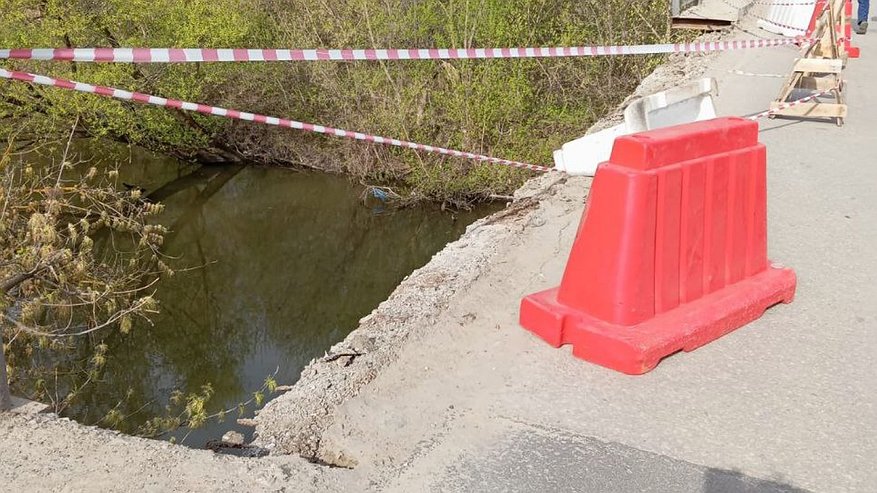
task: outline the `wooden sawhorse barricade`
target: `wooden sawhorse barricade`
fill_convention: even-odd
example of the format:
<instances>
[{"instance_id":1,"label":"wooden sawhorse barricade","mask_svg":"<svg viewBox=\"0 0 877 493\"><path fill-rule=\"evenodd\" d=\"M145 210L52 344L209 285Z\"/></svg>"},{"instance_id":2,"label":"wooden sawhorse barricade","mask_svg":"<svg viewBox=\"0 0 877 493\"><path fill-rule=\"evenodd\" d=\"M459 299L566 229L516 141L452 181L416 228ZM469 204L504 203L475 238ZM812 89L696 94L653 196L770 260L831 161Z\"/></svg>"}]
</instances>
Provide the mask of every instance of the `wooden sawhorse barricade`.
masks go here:
<instances>
[{"instance_id":1,"label":"wooden sawhorse barricade","mask_svg":"<svg viewBox=\"0 0 877 493\"><path fill-rule=\"evenodd\" d=\"M781 90L777 99L771 103L772 116L786 116L808 118L827 118L834 119L839 127L848 113L844 95L842 73L849 55L849 37L851 33L850 15L851 11L850 0L819 0L816 4L810 31L810 44L805 51L803 57L796 60L790 77ZM785 103L814 93L834 97L834 102L810 101L789 106Z\"/></svg>"}]
</instances>

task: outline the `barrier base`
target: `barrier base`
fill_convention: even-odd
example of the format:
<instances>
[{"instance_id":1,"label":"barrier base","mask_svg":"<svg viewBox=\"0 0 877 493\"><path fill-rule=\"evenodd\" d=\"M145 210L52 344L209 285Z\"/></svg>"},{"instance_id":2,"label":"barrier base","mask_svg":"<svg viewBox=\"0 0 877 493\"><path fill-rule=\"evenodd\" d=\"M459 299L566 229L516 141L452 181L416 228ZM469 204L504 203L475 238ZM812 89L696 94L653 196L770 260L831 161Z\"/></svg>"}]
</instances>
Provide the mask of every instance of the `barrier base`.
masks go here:
<instances>
[{"instance_id":1,"label":"barrier base","mask_svg":"<svg viewBox=\"0 0 877 493\"><path fill-rule=\"evenodd\" d=\"M662 358L679 351L690 352L760 317L766 309L779 303L789 303L793 301L796 285L795 271L787 268L771 267L761 273L680 306L634 326L621 326L605 322L573 308L560 304L557 300L557 288L533 294L521 300L520 324L555 347L572 343L574 356L623 373L636 375L645 373L656 367Z\"/></svg>"}]
</instances>

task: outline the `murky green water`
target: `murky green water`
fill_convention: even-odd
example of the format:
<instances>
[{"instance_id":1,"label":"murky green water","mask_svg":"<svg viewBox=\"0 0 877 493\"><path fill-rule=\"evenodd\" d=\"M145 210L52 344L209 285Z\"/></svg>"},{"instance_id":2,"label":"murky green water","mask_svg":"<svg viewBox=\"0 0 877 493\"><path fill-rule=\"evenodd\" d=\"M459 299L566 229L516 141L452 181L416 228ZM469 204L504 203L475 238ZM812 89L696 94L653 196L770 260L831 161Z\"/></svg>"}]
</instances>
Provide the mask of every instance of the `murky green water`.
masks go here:
<instances>
[{"instance_id":1,"label":"murky green water","mask_svg":"<svg viewBox=\"0 0 877 493\"><path fill-rule=\"evenodd\" d=\"M341 177L260 167L194 167L141 151L109 153L101 146L101 160L127 161L120 174L124 182L145 188L148 196L167 205L161 222L170 228L165 251L176 258L175 268L194 267L161 282L156 295L162 307L152 327L142 324L128 335L111 331L101 336L110 347L109 358L99 382L86 387L66 414L87 424L97 423L114 405L127 417L122 428L130 432L150 417L161 415L172 391L197 392L203 384L210 383L215 393L208 406L210 411L234 407L261 387L265 378L276 371L278 384L294 384L302 368L355 328L358 320L379 304L407 274L426 263L445 244L459 237L470 222L490 212L491 207L456 215L429 207L394 210L373 199L364 204L360 197L364 189ZM253 430L235 424L236 412L221 424L215 420L189 434L184 443L197 447L233 428L249 436ZM173 434L180 441L187 429ZM254 414L250 405L245 416Z\"/></svg>"}]
</instances>

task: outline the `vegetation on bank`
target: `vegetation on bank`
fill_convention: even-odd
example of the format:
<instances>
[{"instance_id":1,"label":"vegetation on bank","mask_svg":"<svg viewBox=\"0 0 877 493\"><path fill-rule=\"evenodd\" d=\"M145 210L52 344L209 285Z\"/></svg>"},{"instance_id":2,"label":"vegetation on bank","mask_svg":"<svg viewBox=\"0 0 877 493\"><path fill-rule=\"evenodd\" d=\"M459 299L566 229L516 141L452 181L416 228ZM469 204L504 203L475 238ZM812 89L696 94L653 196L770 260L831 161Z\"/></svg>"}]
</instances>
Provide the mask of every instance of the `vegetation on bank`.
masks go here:
<instances>
[{"instance_id":1,"label":"vegetation on bank","mask_svg":"<svg viewBox=\"0 0 877 493\"><path fill-rule=\"evenodd\" d=\"M133 320L148 318L159 308L150 293L161 274L173 274L160 252L166 230L152 223L161 206L143 198L138 188L122 185L113 170L99 170L68 155L71 137L109 138L197 161L240 161L319 168L394 187L404 200L437 200L459 204L514 190L531 174L519 170L171 110L0 80L0 308L3 367L19 393L51 404L55 411L94 404L83 400L83 386L98 382L110 353L103 332L139 330ZM579 135L627 96L661 57L611 57L566 59L317 63L134 65L3 61L3 67L267 114L535 163L551 163L551 150ZM300 0L0 0L0 47L290 47L463 47L557 46L666 42L670 36L664 0L579 0L350 0L305 2ZM135 427L122 401L102 416L102 425L150 436L235 415L276 389L270 376L251 398L234 408L207 412L214 391L209 385L189 394L172 393L165 413ZM41 147L58 158L49 166L34 166L25 155Z\"/></svg>"},{"instance_id":2,"label":"vegetation on bank","mask_svg":"<svg viewBox=\"0 0 877 493\"><path fill-rule=\"evenodd\" d=\"M123 389L119 401L108 405L96 397L96 388L107 385L107 374L117 370L121 344L139 331L150 330L161 304L155 293L161 278L176 275L171 265L179 261L163 251L169 230L156 222L165 207L145 197L142 190L124 183L118 168L80 160L69 142L41 142L56 159L40 158L40 149L10 141L0 148L0 359L0 411L10 408L9 393L46 403L52 411L86 419L82 421L148 437L184 437L210 420L232 419L259 405L278 387L272 374L247 398L231 408L218 408L210 382L196 389L170 390L162 402L144 401L133 386ZM131 381L146 378L142 367L132 366L124 370L142 372Z\"/></svg>"},{"instance_id":3,"label":"vegetation on bank","mask_svg":"<svg viewBox=\"0 0 877 493\"><path fill-rule=\"evenodd\" d=\"M10 141L0 155L0 341L4 342L0 350L0 396L7 395L7 372L11 381L30 380L31 387L26 395L51 402L56 411L62 410L75 398L79 389L76 385L62 393L57 387L59 360L46 355L55 354L61 359L70 358L73 338L87 338L90 343L78 366L83 386L96 379L106 360L107 346L101 341L99 332L112 329L128 334L138 318L145 318L156 312L158 302L151 296L160 273L172 273L160 251L166 229L148 220L161 211L163 206L146 201L139 189L127 190L118 184L118 172L114 169L100 171L96 167L76 166L67 146L52 165L40 166L32 164L22 149Z\"/></svg>"},{"instance_id":4,"label":"vegetation on bank","mask_svg":"<svg viewBox=\"0 0 877 493\"><path fill-rule=\"evenodd\" d=\"M551 150L579 135L627 96L661 57L617 57L522 60L237 64L136 65L7 62L6 67L345 128L529 162L551 163ZM152 47L483 47L653 43L669 41L668 17L666 0L412 0L312 2L296 0L104 0L0 0L0 46L25 47L147 46ZM0 92L0 134L20 131L34 138L65 131L78 118L77 132L129 142L190 159L206 161L239 160L317 168L350 174L371 182L403 184L403 195L455 201L511 192L528 176L527 172L379 146L111 100L17 83L3 83Z\"/></svg>"}]
</instances>

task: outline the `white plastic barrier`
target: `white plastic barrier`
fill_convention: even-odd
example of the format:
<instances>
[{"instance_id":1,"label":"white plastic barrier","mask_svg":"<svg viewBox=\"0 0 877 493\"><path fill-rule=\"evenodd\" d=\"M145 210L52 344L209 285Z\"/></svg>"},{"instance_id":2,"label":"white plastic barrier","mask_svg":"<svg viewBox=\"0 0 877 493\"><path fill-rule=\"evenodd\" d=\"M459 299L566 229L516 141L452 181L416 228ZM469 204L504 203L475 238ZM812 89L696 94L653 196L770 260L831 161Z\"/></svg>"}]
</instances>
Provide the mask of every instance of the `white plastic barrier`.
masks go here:
<instances>
[{"instance_id":1,"label":"white plastic barrier","mask_svg":"<svg viewBox=\"0 0 877 493\"><path fill-rule=\"evenodd\" d=\"M593 176L599 164L609 159L615 139L620 136L669 126L716 118L716 113L712 97L717 91L716 80L709 78L705 78L682 86L641 98L628 106L624 113L625 123L579 138L563 145L561 149L554 151L555 167L572 175L580 175Z\"/></svg>"},{"instance_id":2,"label":"white plastic barrier","mask_svg":"<svg viewBox=\"0 0 877 493\"><path fill-rule=\"evenodd\" d=\"M593 176L599 163L608 160L616 137L622 136L630 133L625 123L587 135L563 145L561 149L555 150L553 154L555 167L560 170L572 175L578 175Z\"/></svg>"},{"instance_id":3,"label":"white plastic barrier","mask_svg":"<svg viewBox=\"0 0 877 493\"><path fill-rule=\"evenodd\" d=\"M777 0L777 2L760 6L754 13L759 18L758 26L766 31L788 37L803 36L808 28L815 6L815 1L811 3L800 0Z\"/></svg>"}]
</instances>

